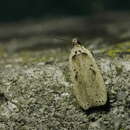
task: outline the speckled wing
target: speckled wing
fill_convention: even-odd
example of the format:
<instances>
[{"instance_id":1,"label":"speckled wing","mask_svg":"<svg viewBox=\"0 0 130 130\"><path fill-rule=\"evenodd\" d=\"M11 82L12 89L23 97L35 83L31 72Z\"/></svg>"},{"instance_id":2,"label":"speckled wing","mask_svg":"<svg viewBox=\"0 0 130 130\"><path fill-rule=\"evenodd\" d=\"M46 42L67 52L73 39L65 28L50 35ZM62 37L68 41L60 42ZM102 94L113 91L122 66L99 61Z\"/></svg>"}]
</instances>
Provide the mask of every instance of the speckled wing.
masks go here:
<instances>
[{"instance_id":1,"label":"speckled wing","mask_svg":"<svg viewBox=\"0 0 130 130\"><path fill-rule=\"evenodd\" d=\"M72 80L74 84L73 88L73 92L76 97L79 104L82 108L86 110L91 107L103 105L106 103L107 99L107 93L104 82L103 78L99 69L94 58L89 50L88 50L82 46L75 46L71 51L71 53L69 59L70 68L71 72Z\"/></svg>"}]
</instances>

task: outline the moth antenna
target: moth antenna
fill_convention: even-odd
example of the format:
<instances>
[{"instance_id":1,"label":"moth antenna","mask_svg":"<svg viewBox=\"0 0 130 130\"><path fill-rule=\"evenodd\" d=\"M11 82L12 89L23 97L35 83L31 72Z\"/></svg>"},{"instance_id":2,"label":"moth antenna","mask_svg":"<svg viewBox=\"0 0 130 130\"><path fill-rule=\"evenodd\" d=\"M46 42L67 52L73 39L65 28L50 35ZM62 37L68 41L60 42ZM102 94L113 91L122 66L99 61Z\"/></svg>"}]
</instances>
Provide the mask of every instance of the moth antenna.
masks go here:
<instances>
[{"instance_id":1,"label":"moth antenna","mask_svg":"<svg viewBox=\"0 0 130 130\"><path fill-rule=\"evenodd\" d=\"M60 38L56 38L54 39L65 41L69 42L71 41L66 39Z\"/></svg>"}]
</instances>

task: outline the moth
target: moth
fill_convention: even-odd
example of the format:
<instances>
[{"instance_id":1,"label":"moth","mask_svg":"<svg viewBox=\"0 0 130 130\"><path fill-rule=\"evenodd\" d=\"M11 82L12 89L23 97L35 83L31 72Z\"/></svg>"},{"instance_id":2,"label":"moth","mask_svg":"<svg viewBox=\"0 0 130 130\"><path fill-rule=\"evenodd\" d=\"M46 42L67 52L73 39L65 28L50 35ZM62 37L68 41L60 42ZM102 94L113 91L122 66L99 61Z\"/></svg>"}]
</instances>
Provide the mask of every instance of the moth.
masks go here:
<instances>
[{"instance_id":1,"label":"moth","mask_svg":"<svg viewBox=\"0 0 130 130\"><path fill-rule=\"evenodd\" d=\"M92 107L100 106L105 104L107 100L107 92L103 78L101 74L100 70L97 65L95 59L89 50L87 49L83 46L81 44L75 37L73 40L72 38L72 43L73 47L70 54L69 59L69 63L71 75L72 80L74 85L73 86L73 93L75 96L80 106L85 110L86 110Z\"/></svg>"}]
</instances>

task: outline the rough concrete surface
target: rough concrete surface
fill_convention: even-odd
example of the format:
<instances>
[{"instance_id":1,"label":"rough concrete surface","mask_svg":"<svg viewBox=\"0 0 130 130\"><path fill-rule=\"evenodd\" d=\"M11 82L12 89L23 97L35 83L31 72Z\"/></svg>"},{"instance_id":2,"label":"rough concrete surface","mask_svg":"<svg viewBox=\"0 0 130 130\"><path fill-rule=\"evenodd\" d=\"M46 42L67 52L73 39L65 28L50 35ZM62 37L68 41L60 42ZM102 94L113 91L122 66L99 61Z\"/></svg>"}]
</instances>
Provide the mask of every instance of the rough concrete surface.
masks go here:
<instances>
[{"instance_id":1,"label":"rough concrete surface","mask_svg":"<svg viewBox=\"0 0 130 130\"><path fill-rule=\"evenodd\" d=\"M90 30L84 31L85 27L83 26L84 22L76 20L77 25L73 26L73 20L69 19L69 23L66 19L63 23L66 25L62 34L66 35L66 33L71 34L71 30L73 33L76 26L81 24L81 29L78 33L82 35L84 33L84 39L88 39L86 43L87 47L93 49L96 61L99 66L105 82L108 94L108 101L106 105L99 107L90 109L86 111L82 110L77 103L72 91L72 87L73 85L70 78L70 74L68 64L68 59L70 47L69 42L65 42L63 45L57 41L53 39L53 45L49 40L52 38L46 36L42 36L43 31L46 27L44 22L39 24L34 22L35 28L33 28L33 22L29 27L22 31L22 25L17 24L0 26L1 30L0 35L0 106L0 130L130 130L130 62L130 58L129 54L120 57L119 55L113 57L114 50L112 48L124 49L124 48L128 49L130 44L129 39L130 30L129 19L120 21L118 20L111 21L116 17L111 18L105 19L111 23L99 24L100 20L97 22L98 26L89 26ZM115 36L115 37L119 36L120 41L122 37L128 38L127 44L125 43L110 45L108 40L100 36L89 38L85 35L90 33L92 36L93 29L99 29L101 26L101 30L105 28L109 32L107 37ZM53 22L49 22L49 27L55 27L54 30L49 30L55 33L57 22ZM40 33L36 33L38 29L42 29ZM58 26L62 30L62 24ZM73 28L68 28L68 32L66 27L74 27ZM125 15L118 15L122 16L126 18ZM65 43L69 44L64 47ZM92 20L94 24L95 19ZM6 34L6 29L8 33Z\"/></svg>"},{"instance_id":2,"label":"rough concrete surface","mask_svg":"<svg viewBox=\"0 0 130 130\"><path fill-rule=\"evenodd\" d=\"M102 72L104 78L108 93L109 98L108 102L105 106L91 109L87 111L83 111L78 105L72 93L72 84L69 79L69 75L68 62L58 62L54 64L50 63L41 62L30 64L21 64L15 63L11 64L1 65L0 70L0 130L7 130L10 128L18 130L32 130L43 129L56 130L61 129L65 130L69 129L76 130L87 130L85 129L92 130L126 130L130 129L130 121L129 117L130 111L129 107L130 99L130 94L129 96L130 88L130 60L116 59L111 60L108 58L102 58L97 60Z\"/></svg>"}]
</instances>

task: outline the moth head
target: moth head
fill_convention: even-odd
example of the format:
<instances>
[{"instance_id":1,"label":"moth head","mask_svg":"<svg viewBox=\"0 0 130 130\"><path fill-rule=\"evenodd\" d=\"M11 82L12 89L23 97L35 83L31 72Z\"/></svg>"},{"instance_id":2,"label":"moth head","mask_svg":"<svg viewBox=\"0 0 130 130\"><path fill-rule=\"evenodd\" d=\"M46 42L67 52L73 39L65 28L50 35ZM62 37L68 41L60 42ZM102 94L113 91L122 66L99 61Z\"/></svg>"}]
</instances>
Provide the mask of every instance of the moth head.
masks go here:
<instances>
[{"instance_id":1,"label":"moth head","mask_svg":"<svg viewBox=\"0 0 130 130\"><path fill-rule=\"evenodd\" d=\"M73 38L72 41L72 45L75 46L76 45L80 45L81 44L78 40L77 38Z\"/></svg>"}]
</instances>

